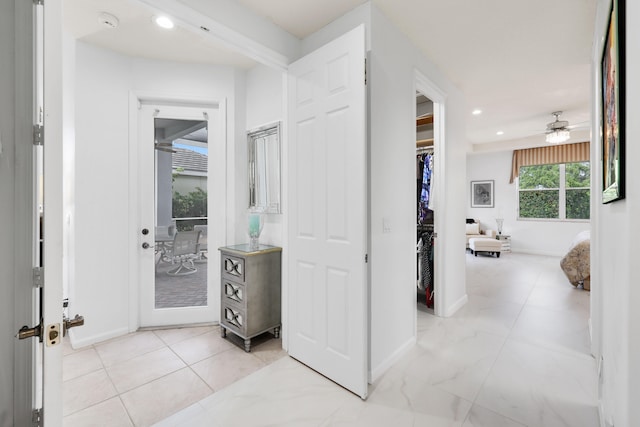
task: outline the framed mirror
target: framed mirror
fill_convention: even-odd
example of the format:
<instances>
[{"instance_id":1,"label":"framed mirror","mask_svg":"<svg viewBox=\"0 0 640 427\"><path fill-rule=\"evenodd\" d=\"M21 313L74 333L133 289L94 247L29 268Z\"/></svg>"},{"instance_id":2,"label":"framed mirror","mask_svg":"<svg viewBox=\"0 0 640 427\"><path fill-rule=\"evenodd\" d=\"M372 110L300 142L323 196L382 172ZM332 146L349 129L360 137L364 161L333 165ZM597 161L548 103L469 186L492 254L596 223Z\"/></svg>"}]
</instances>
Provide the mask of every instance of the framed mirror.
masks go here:
<instances>
[{"instance_id":1,"label":"framed mirror","mask_svg":"<svg viewBox=\"0 0 640 427\"><path fill-rule=\"evenodd\" d=\"M281 181L281 142L280 121L272 124L266 125L248 132L248 159L249 209L253 211L259 211L267 213L280 213Z\"/></svg>"}]
</instances>

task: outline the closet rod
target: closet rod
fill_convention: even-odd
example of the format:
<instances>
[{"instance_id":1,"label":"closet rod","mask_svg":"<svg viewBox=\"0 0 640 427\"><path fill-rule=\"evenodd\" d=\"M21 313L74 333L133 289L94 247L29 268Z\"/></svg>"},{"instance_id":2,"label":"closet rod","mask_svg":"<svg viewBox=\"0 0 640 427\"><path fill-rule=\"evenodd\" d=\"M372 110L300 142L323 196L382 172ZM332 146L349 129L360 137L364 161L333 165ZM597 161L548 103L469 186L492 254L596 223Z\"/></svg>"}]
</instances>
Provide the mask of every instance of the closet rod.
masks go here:
<instances>
[{"instance_id":1,"label":"closet rod","mask_svg":"<svg viewBox=\"0 0 640 427\"><path fill-rule=\"evenodd\" d=\"M432 147L420 147L416 149L416 154L420 154L427 153L433 154L434 152L434 148Z\"/></svg>"}]
</instances>

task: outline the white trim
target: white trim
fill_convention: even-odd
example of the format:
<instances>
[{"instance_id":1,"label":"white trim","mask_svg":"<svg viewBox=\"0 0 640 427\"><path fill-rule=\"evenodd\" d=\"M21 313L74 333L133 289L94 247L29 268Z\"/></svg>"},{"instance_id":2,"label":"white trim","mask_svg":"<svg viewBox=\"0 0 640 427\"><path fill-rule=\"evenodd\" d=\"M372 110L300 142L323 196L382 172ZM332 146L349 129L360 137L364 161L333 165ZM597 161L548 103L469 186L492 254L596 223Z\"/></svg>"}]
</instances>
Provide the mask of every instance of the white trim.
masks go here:
<instances>
[{"instance_id":1,"label":"white trim","mask_svg":"<svg viewBox=\"0 0 640 427\"><path fill-rule=\"evenodd\" d=\"M417 342L416 336L415 335L403 344L393 353L385 360L374 369L369 371L369 383L372 384L376 381L389 369L393 366L406 354L414 347Z\"/></svg>"},{"instance_id":2,"label":"white trim","mask_svg":"<svg viewBox=\"0 0 640 427\"><path fill-rule=\"evenodd\" d=\"M450 306L446 308L446 310L443 315L445 317L449 317L453 315L462 307L468 302L468 296L466 293L464 296L459 299L455 303Z\"/></svg>"},{"instance_id":3,"label":"white trim","mask_svg":"<svg viewBox=\"0 0 640 427\"><path fill-rule=\"evenodd\" d=\"M566 254L564 253L560 253L552 252L541 250L519 249L518 248L514 249L512 245L511 253L515 253L524 254L534 255L545 256L558 257L562 257Z\"/></svg>"},{"instance_id":4,"label":"white trim","mask_svg":"<svg viewBox=\"0 0 640 427\"><path fill-rule=\"evenodd\" d=\"M141 308L142 300L138 277L139 271L138 252L133 250L139 245L139 193L139 149L138 145L139 119L139 111L142 106L155 105L176 108L200 108L217 110L216 117L209 117L210 129L215 129L210 136L210 141L220 143L211 145L210 151L209 162L213 157L225 159L225 165L223 169L215 168L218 172L218 177L222 179L222 192L211 195L210 199L225 200L226 211L218 214L218 219L213 213L209 216L209 220L218 224L223 224L216 236L210 232L210 238L214 246L221 246L227 243L227 231L230 215L234 212L228 199L229 192L228 188L229 178L226 173L229 169L227 130L227 99L215 100L187 95L161 94L151 92L129 91L129 209L132 216L135 220L129 222L129 261L128 270L130 279L129 284L129 308L128 333L138 330L142 323L141 319L142 313ZM208 306L216 310L219 305L219 284L215 287L216 281L220 279L216 274L218 270L216 258L209 263L209 282L214 281L214 288L209 290ZM168 324L176 325L174 320L167 319ZM215 156L211 154L212 150L217 150Z\"/></svg>"},{"instance_id":5,"label":"white trim","mask_svg":"<svg viewBox=\"0 0 640 427\"><path fill-rule=\"evenodd\" d=\"M128 328L120 328L118 329L110 330L107 332L100 334L88 336L78 340L75 336L74 330L69 330L69 336L71 344L73 349L78 349L114 338L120 337L126 335L131 332Z\"/></svg>"}]
</instances>

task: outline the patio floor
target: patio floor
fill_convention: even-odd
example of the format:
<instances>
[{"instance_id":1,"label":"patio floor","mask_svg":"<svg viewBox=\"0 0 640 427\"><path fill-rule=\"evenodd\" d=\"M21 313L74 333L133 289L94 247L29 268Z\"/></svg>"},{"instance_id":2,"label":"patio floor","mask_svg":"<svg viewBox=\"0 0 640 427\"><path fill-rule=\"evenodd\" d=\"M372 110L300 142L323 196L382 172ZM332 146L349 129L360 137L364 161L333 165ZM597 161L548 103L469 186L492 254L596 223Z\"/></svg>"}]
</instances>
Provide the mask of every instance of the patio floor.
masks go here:
<instances>
[{"instance_id":1,"label":"patio floor","mask_svg":"<svg viewBox=\"0 0 640 427\"><path fill-rule=\"evenodd\" d=\"M171 276L166 273L179 265L165 262L161 262L156 265L155 280L155 308L162 308L188 307L201 306L207 305L207 271L208 267L206 262L196 262L197 273L181 276Z\"/></svg>"}]
</instances>

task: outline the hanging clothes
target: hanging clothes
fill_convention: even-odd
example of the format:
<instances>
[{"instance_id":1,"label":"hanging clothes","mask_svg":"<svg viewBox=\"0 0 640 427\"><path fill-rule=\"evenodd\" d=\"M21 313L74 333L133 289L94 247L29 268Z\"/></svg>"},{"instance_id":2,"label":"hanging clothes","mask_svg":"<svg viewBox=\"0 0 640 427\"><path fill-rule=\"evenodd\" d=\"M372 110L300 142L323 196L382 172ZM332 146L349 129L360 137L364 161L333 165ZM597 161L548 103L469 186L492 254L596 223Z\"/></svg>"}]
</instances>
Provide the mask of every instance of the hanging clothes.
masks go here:
<instances>
[{"instance_id":1,"label":"hanging clothes","mask_svg":"<svg viewBox=\"0 0 640 427\"><path fill-rule=\"evenodd\" d=\"M433 231L427 231L422 233L421 233L418 244L419 252L419 273L418 288L422 290L426 290L433 287Z\"/></svg>"},{"instance_id":2,"label":"hanging clothes","mask_svg":"<svg viewBox=\"0 0 640 427\"><path fill-rule=\"evenodd\" d=\"M421 157L422 169L421 180L418 180L419 187L418 215L418 223L422 224L432 222L433 218L433 212L429 210L428 206L431 198L431 184L433 175L432 171L433 165L433 154L423 154Z\"/></svg>"},{"instance_id":3,"label":"hanging clothes","mask_svg":"<svg viewBox=\"0 0 640 427\"><path fill-rule=\"evenodd\" d=\"M435 174L433 173L434 169L434 156L430 156L429 160L430 164L429 166L431 171L430 177L429 190L429 198L427 206L430 211L435 211L434 196L434 191L435 187L434 183L435 179Z\"/></svg>"}]
</instances>

